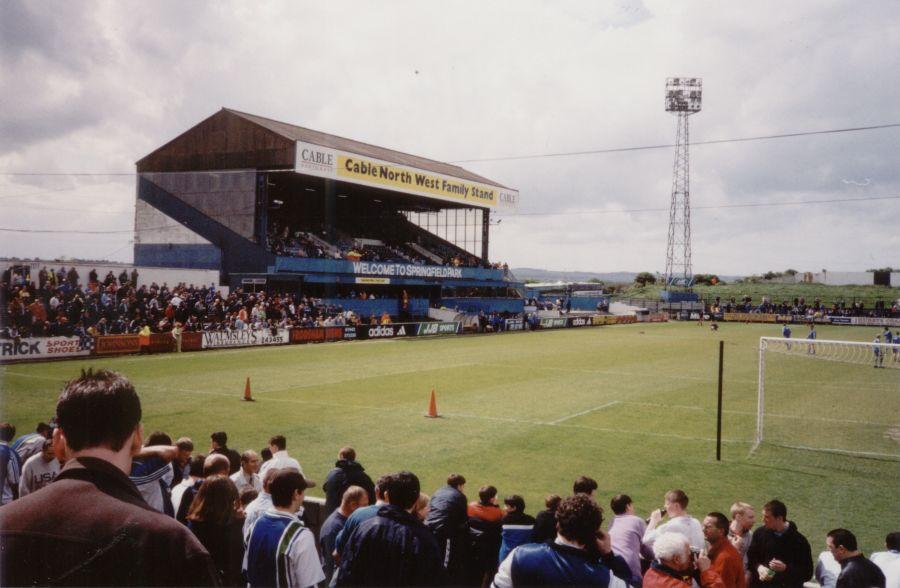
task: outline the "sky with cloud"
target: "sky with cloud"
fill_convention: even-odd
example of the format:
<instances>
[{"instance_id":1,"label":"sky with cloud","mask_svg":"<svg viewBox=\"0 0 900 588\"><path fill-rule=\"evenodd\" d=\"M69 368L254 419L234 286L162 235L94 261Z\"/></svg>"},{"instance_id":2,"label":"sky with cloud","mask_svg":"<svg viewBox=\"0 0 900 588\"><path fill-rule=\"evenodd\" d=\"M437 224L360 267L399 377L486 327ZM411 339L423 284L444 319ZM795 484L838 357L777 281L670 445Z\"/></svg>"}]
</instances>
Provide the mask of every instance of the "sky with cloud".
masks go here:
<instances>
[{"instance_id":1,"label":"sky with cloud","mask_svg":"<svg viewBox=\"0 0 900 588\"><path fill-rule=\"evenodd\" d=\"M894 1L701 2L689 1L436 2L62 1L30 2L6 0L0 8L0 228L61 231L53 233L0 232L0 256L63 256L130 261L135 194L134 162L224 106L430 158L453 162L520 191L519 214L503 214L492 229L491 258L518 267L592 271L663 271L674 153L671 148L560 156L554 154L673 143L676 120L662 107L665 78L678 75L703 77L703 111L691 117L692 142L900 123L900 9ZM690 149L694 271L731 275L788 269L850 271L900 264L900 126L761 141L697 144Z\"/></svg>"}]
</instances>

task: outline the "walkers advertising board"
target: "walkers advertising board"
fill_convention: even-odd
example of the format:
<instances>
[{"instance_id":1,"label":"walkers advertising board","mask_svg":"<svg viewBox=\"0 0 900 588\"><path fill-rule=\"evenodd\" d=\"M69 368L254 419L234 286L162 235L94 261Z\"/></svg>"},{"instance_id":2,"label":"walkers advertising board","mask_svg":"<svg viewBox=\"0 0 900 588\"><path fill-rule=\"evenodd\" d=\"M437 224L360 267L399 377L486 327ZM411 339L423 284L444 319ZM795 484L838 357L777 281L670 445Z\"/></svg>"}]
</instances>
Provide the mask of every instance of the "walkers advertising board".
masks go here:
<instances>
[{"instance_id":1,"label":"walkers advertising board","mask_svg":"<svg viewBox=\"0 0 900 588\"><path fill-rule=\"evenodd\" d=\"M285 329L271 329L259 329L255 330L246 329L231 331L217 331L203 332L203 349L216 348L224 348L267 345L281 345L289 342L289 331Z\"/></svg>"},{"instance_id":2,"label":"walkers advertising board","mask_svg":"<svg viewBox=\"0 0 900 588\"><path fill-rule=\"evenodd\" d=\"M45 338L25 338L5 340L0 340L0 361L10 361L20 359L48 359L70 357L85 356L90 354L93 344L93 338L67 337L49 337Z\"/></svg>"},{"instance_id":3,"label":"walkers advertising board","mask_svg":"<svg viewBox=\"0 0 900 588\"><path fill-rule=\"evenodd\" d=\"M349 152L298 141L296 145L295 172L304 174L406 193L428 198L496 209L514 210L518 203L518 191L471 180L390 162Z\"/></svg>"}]
</instances>

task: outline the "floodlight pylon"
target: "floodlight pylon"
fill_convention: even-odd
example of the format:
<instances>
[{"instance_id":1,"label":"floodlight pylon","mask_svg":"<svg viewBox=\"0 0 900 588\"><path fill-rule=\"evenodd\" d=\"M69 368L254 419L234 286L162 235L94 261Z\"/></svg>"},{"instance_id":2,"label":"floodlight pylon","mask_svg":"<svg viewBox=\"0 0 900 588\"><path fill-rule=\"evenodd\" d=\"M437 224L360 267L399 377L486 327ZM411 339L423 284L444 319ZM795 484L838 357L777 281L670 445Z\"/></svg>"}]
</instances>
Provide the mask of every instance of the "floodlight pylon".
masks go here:
<instances>
[{"instance_id":1,"label":"floodlight pylon","mask_svg":"<svg viewBox=\"0 0 900 588\"><path fill-rule=\"evenodd\" d=\"M691 237L690 186L690 160L689 145L690 141L689 116L701 110L702 100L702 80L698 78L668 78L666 82L666 111L676 115L676 134L667 246L665 277L665 290L678 289L690 290L693 283Z\"/></svg>"}]
</instances>

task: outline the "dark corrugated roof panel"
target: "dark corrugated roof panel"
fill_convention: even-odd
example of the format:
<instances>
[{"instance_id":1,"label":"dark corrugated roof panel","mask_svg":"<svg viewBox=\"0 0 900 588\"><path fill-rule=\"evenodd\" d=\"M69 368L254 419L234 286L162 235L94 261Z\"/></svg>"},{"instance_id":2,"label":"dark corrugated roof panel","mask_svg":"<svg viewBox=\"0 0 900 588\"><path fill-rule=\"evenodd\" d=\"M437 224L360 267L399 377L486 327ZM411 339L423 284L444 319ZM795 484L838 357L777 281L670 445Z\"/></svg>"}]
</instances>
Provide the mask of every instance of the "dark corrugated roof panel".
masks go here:
<instances>
[{"instance_id":1,"label":"dark corrugated roof panel","mask_svg":"<svg viewBox=\"0 0 900 588\"><path fill-rule=\"evenodd\" d=\"M464 169L458 166L392 150L329 134L226 108L224 110L250 121L293 141L301 141L386 161L459 178L504 188L508 187Z\"/></svg>"}]
</instances>

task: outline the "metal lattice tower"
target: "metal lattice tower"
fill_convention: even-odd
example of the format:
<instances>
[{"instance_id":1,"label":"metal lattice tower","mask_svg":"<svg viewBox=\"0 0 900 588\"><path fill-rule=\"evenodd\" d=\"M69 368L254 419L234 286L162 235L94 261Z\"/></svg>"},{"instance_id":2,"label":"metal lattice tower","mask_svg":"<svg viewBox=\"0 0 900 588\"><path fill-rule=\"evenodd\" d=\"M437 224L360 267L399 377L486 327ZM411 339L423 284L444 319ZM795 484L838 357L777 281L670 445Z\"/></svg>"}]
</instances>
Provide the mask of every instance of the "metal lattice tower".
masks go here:
<instances>
[{"instance_id":1,"label":"metal lattice tower","mask_svg":"<svg viewBox=\"0 0 900 588\"><path fill-rule=\"evenodd\" d=\"M690 289L693 281L691 254L689 123L689 116L701 110L702 90L702 80L698 78L668 78L666 82L666 111L675 114L677 118L676 135L667 247L665 277L665 290L675 287Z\"/></svg>"}]
</instances>

